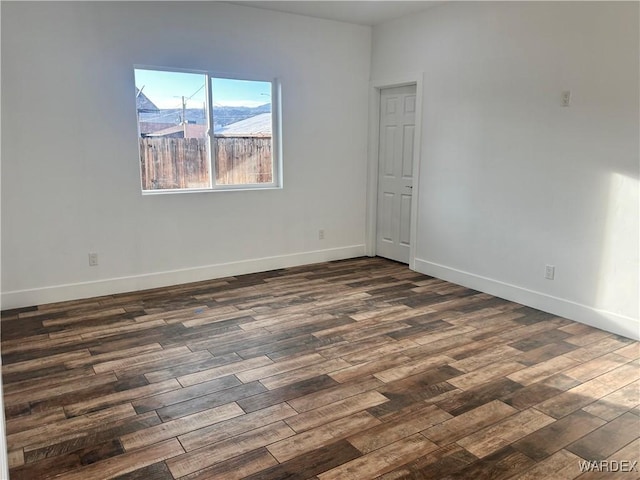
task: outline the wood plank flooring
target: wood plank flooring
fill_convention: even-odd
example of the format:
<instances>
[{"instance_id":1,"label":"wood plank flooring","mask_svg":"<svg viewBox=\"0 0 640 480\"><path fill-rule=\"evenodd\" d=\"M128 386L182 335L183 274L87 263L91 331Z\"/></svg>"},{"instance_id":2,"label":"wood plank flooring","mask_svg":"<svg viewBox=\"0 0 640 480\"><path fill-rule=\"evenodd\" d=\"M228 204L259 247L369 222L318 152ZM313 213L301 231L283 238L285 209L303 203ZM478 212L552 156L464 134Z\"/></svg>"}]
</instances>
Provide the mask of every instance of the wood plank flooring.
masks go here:
<instances>
[{"instance_id":1,"label":"wood plank flooring","mask_svg":"<svg viewBox=\"0 0 640 480\"><path fill-rule=\"evenodd\" d=\"M2 369L11 479L225 479L365 480L370 479L577 479L610 478L639 479L640 441L640 343L411 271L406 266L379 258L359 258L152 290L2 312ZM631 473L581 472L585 460L610 468L624 465Z\"/></svg>"}]
</instances>

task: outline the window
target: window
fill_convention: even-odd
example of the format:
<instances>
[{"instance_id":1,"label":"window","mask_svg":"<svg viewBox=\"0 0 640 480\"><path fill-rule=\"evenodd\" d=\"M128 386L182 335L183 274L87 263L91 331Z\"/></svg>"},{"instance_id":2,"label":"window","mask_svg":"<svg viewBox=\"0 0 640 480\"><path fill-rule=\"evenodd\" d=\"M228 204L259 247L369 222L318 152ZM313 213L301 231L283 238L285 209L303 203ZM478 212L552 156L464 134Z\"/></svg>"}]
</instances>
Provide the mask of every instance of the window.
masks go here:
<instances>
[{"instance_id":1,"label":"window","mask_svg":"<svg viewBox=\"0 0 640 480\"><path fill-rule=\"evenodd\" d=\"M145 67L135 69L136 103L142 187L143 193L162 192L271 188L280 186L280 157L278 119L278 87L275 81L251 80L213 76L205 72L166 70Z\"/></svg>"}]
</instances>

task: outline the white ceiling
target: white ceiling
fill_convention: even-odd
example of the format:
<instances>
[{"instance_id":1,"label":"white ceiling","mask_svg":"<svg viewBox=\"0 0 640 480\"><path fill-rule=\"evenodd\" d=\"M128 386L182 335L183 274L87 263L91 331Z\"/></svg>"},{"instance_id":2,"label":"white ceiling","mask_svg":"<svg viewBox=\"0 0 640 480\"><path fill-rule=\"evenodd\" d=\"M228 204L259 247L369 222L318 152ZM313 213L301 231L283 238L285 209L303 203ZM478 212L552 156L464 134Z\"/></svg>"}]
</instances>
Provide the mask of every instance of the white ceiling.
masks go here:
<instances>
[{"instance_id":1,"label":"white ceiling","mask_svg":"<svg viewBox=\"0 0 640 480\"><path fill-rule=\"evenodd\" d=\"M231 1L230 3L320 18L364 25L376 25L385 21L412 14L443 2L444 1L428 1L424 0L408 1L383 0L373 1L345 1L327 0L323 1L300 0L296 1Z\"/></svg>"}]
</instances>

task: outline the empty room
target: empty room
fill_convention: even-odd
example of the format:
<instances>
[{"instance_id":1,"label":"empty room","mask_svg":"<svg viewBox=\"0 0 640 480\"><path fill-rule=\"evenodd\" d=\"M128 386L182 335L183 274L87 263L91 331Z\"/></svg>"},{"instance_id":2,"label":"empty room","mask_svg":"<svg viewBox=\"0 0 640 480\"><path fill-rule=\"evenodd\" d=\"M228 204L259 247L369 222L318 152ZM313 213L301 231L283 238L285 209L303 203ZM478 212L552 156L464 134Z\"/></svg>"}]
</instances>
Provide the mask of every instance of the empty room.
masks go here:
<instances>
[{"instance_id":1,"label":"empty room","mask_svg":"<svg viewBox=\"0 0 640 480\"><path fill-rule=\"evenodd\" d=\"M640 479L640 193L640 2L277 1L237 2L197 1L1 1L1 300L0 479L158 480L577 479Z\"/></svg>"}]
</instances>

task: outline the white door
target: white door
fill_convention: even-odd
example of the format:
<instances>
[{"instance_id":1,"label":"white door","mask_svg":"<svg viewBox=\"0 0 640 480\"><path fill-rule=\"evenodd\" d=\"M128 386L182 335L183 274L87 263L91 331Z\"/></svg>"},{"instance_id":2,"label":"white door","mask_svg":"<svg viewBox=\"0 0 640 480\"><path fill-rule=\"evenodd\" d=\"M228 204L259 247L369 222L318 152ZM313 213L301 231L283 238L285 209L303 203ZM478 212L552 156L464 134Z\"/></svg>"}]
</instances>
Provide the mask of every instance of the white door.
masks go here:
<instances>
[{"instance_id":1,"label":"white door","mask_svg":"<svg viewBox=\"0 0 640 480\"><path fill-rule=\"evenodd\" d=\"M416 85L410 85L380 90L379 162L378 167L377 217L376 238L376 251L377 255L404 263L409 263L411 204L413 183L412 179L414 146L416 100Z\"/></svg>"}]
</instances>

